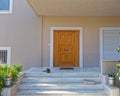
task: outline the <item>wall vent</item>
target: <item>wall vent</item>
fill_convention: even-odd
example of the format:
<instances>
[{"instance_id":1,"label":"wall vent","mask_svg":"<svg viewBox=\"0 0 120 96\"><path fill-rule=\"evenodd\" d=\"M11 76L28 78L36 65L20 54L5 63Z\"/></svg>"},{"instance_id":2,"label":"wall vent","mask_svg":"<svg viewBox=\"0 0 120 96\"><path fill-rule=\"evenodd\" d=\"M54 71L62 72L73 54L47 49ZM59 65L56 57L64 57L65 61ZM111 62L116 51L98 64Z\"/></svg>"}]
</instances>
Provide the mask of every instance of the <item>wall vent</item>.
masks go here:
<instances>
[{"instance_id":1,"label":"wall vent","mask_svg":"<svg viewBox=\"0 0 120 96\"><path fill-rule=\"evenodd\" d=\"M0 47L0 64L5 65L3 64L8 64L10 67L10 63L11 51L11 47Z\"/></svg>"}]
</instances>

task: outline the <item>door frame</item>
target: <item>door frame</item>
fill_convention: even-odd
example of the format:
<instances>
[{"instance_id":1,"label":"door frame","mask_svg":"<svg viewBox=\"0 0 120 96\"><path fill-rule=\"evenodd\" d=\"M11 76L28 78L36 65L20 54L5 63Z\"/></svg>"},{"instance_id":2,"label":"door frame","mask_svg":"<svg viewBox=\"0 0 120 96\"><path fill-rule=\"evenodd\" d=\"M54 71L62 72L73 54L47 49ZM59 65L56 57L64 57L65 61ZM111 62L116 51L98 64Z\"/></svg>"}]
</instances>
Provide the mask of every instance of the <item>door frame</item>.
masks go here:
<instances>
[{"instance_id":1,"label":"door frame","mask_svg":"<svg viewBox=\"0 0 120 96\"><path fill-rule=\"evenodd\" d=\"M54 45L53 41L54 43L54 30L79 30L80 31L79 38L79 44L80 42L79 47L79 62L80 66L78 67L83 68L83 28L81 27L50 27L50 44L49 42L50 50L50 67L54 67L53 64L53 58L54 60L53 55L54 49L53 51Z\"/></svg>"}]
</instances>

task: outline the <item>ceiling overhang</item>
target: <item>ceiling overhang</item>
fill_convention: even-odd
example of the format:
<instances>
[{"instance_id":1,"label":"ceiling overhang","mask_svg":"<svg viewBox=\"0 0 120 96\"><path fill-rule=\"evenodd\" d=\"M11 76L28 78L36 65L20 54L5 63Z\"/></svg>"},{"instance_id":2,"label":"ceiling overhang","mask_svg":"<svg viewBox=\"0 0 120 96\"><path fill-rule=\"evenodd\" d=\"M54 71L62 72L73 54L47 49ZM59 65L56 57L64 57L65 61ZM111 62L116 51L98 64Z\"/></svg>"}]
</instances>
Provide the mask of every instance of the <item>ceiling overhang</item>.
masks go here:
<instances>
[{"instance_id":1,"label":"ceiling overhang","mask_svg":"<svg viewBox=\"0 0 120 96\"><path fill-rule=\"evenodd\" d=\"M27 0L29 4L35 12L37 15L44 16L120 16L120 0Z\"/></svg>"}]
</instances>

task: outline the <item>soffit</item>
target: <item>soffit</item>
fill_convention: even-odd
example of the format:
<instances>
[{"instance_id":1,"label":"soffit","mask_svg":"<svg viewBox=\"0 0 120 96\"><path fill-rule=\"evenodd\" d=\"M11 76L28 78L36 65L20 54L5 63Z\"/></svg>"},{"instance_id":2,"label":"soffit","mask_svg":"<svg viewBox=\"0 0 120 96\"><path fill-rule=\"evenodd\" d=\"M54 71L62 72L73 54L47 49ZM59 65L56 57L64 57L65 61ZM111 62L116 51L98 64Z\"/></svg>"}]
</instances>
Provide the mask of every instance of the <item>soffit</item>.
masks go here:
<instances>
[{"instance_id":1,"label":"soffit","mask_svg":"<svg viewBox=\"0 0 120 96\"><path fill-rule=\"evenodd\" d=\"M33 9L37 15L46 16L120 16L120 0L27 0L30 5Z\"/></svg>"}]
</instances>

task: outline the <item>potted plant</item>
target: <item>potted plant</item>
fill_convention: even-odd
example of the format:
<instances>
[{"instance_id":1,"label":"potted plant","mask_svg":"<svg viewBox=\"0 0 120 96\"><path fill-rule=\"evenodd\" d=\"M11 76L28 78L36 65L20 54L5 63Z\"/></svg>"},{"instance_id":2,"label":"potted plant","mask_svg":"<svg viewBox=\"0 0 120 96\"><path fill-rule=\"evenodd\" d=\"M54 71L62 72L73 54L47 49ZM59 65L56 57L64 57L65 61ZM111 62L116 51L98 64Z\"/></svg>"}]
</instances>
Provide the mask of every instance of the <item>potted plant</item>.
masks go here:
<instances>
[{"instance_id":1,"label":"potted plant","mask_svg":"<svg viewBox=\"0 0 120 96\"><path fill-rule=\"evenodd\" d=\"M7 73L9 74L4 78L4 86L7 87L13 86L12 85L12 77L11 73Z\"/></svg>"},{"instance_id":2,"label":"potted plant","mask_svg":"<svg viewBox=\"0 0 120 96\"><path fill-rule=\"evenodd\" d=\"M14 65L10 67L8 65L4 65L4 67L1 63L0 66L0 96L3 96L1 95L2 93L2 88L5 87L10 87L11 86L13 82L17 82L17 80L19 76L18 75L21 70L22 72L22 65L15 65L17 66Z\"/></svg>"},{"instance_id":3,"label":"potted plant","mask_svg":"<svg viewBox=\"0 0 120 96\"><path fill-rule=\"evenodd\" d=\"M114 85L115 79L116 74L112 72L109 72L108 75L108 84L110 85Z\"/></svg>"},{"instance_id":4,"label":"potted plant","mask_svg":"<svg viewBox=\"0 0 120 96\"><path fill-rule=\"evenodd\" d=\"M3 71L4 76L3 80L5 88L6 87L10 87L12 84L12 76L11 69L8 65L4 65L3 68L4 73Z\"/></svg>"}]
</instances>

